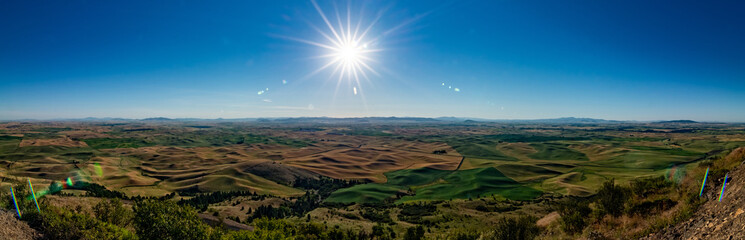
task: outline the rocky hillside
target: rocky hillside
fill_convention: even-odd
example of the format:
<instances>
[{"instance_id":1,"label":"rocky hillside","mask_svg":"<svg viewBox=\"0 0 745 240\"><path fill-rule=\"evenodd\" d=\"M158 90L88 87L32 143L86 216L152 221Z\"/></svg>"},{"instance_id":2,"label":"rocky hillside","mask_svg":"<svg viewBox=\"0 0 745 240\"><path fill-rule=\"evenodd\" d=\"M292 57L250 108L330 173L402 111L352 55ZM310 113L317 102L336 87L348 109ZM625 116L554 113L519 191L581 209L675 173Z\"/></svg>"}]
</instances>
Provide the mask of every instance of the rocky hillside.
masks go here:
<instances>
[{"instance_id":1,"label":"rocky hillside","mask_svg":"<svg viewBox=\"0 0 745 240\"><path fill-rule=\"evenodd\" d=\"M16 239L20 240L41 239L41 235L37 231L33 229L25 222L21 221L16 218L15 213L2 210L0 210L0 239Z\"/></svg>"},{"instance_id":2,"label":"rocky hillside","mask_svg":"<svg viewBox=\"0 0 745 240\"><path fill-rule=\"evenodd\" d=\"M691 219L682 222L657 233L652 234L641 239L745 239L745 160L730 172L722 201L718 201L720 191L721 191L723 179L714 179L718 186L708 186L704 193L708 201L699 208ZM745 149L741 148L733 152L729 157L735 157L741 162L745 153Z\"/></svg>"}]
</instances>

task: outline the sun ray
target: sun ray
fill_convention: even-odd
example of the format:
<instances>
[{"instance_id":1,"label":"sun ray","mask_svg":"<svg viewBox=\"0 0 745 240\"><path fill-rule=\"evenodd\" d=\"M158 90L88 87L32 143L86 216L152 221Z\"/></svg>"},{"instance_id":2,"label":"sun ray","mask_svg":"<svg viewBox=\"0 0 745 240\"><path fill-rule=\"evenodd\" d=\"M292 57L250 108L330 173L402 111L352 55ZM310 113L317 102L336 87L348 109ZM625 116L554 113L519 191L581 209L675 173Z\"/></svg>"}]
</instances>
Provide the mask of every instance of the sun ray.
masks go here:
<instances>
[{"instance_id":1,"label":"sun ray","mask_svg":"<svg viewBox=\"0 0 745 240\"><path fill-rule=\"evenodd\" d=\"M324 37L330 42L334 44L337 48L342 46L340 42L338 42L331 37L331 36L327 34L322 30L313 24L309 22L308 23L311 28L312 28Z\"/></svg>"},{"instance_id":2,"label":"sun ray","mask_svg":"<svg viewBox=\"0 0 745 240\"><path fill-rule=\"evenodd\" d=\"M323 12L318 5L315 0L311 0L311 1L315 8L318 12L324 21L337 39L339 43L343 42L342 40L337 33L332 25Z\"/></svg>"},{"instance_id":3,"label":"sun ray","mask_svg":"<svg viewBox=\"0 0 745 240\"><path fill-rule=\"evenodd\" d=\"M351 34L351 14L350 10L351 6L351 1L348 1L347 4L347 33L346 33L348 36L350 41L353 41L354 39Z\"/></svg>"},{"instance_id":4,"label":"sun ray","mask_svg":"<svg viewBox=\"0 0 745 240\"><path fill-rule=\"evenodd\" d=\"M375 74L376 76L380 76L380 74L364 62L360 61L360 64L370 71L371 72Z\"/></svg>"},{"instance_id":5,"label":"sun ray","mask_svg":"<svg viewBox=\"0 0 745 240\"><path fill-rule=\"evenodd\" d=\"M324 48L331 50L335 50L339 48L331 46L328 45L315 42L303 39L286 36L278 35L272 35L272 36L289 40L300 42Z\"/></svg>"},{"instance_id":6,"label":"sun ray","mask_svg":"<svg viewBox=\"0 0 745 240\"><path fill-rule=\"evenodd\" d=\"M348 39L344 30L344 26L342 23L341 17L339 13L338 8L336 4L336 2L332 1L332 4L334 8L334 11L336 15L337 22L339 26L339 32L341 36L341 38L340 42L342 42L343 43L348 41Z\"/></svg>"}]
</instances>

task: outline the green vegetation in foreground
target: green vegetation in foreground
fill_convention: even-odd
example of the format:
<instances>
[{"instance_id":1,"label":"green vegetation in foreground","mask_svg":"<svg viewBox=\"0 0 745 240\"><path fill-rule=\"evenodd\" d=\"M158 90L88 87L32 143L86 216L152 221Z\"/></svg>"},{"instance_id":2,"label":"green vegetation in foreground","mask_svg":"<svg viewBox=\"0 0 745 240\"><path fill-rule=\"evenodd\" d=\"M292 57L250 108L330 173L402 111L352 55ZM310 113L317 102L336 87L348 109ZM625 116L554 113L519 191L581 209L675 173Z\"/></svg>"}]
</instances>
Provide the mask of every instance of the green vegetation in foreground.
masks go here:
<instances>
[{"instance_id":1,"label":"green vegetation in foreground","mask_svg":"<svg viewBox=\"0 0 745 240\"><path fill-rule=\"evenodd\" d=\"M532 143L534 144L529 144L539 152L537 152L528 156L534 159L549 160L576 160L589 161L588 157L583 153L567 148L567 145L558 143Z\"/></svg>"},{"instance_id":2,"label":"green vegetation in foreground","mask_svg":"<svg viewBox=\"0 0 745 240\"><path fill-rule=\"evenodd\" d=\"M398 202L422 200L443 200L473 198L492 195L500 195L512 200L523 200L532 199L539 196L542 192L525 186L507 177L494 167L484 168L455 171L441 170L426 168L401 170L390 172L385 174L389 180L386 184L374 183L359 185L339 190L333 193L326 201L347 203L354 202L362 203L377 202L383 202L392 198L406 189L414 190L414 195L401 197Z\"/></svg>"}]
</instances>

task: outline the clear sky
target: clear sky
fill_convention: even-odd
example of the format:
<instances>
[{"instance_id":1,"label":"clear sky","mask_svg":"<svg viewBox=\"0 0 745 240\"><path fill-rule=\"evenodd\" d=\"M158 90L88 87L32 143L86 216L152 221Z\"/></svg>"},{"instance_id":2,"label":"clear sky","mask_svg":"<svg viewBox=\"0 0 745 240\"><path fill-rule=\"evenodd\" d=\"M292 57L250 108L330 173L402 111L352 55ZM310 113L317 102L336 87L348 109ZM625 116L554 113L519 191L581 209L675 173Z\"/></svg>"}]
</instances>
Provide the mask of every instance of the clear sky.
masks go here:
<instances>
[{"instance_id":1,"label":"clear sky","mask_svg":"<svg viewBox=\"0 0 745 240\"><path fill-rule=\"evenodd\" d=\"M745 1L523 1L352 1L321 1L317 3L336 30L340 30L337 12L345 29L348 8L351 28L372 26L362 41L370 45L354 58L369 65L370 69L360 67L369 78L354 79L334 74L335 64L319 72L315 71L335 59L320 56L339 53L310 43L333 45L325 36L336 39L311 1L0 1L0 119L108 117L142 118L153 117L241 118L245 117L356 116L410 116L427 117L450 116L501 119L530 119L574 116L622 120L663 120L680 119L745 122Z\"/></svg>"}]
</instances>

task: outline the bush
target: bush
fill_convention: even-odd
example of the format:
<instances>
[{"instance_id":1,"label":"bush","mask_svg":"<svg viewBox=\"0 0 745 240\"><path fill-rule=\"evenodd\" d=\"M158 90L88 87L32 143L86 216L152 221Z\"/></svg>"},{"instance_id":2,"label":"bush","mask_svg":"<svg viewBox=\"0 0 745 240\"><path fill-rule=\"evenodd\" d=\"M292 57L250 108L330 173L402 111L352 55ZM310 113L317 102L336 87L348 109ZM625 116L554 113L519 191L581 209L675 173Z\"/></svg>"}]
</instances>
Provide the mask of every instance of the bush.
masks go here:
<instances>
[{"instance_id":1,"label":"bush","mask_svg":"<svg viewBox=\"0 0 745 240\"><path fill-rule=\"evenodd\" d=\"M389 211L388 210L378 211L372 208L364 208L361 212L361 216L364 218L377 223L383 223L392 224L393 222L389 215Z\"/></svg>"},{"instance_id":2,"label":"bush","mask_svg":"<svg viewBox=\"0 0 745 240\"><path fill-rule=\"evenodd\" d=\"M631 182L631 189L634 194L640 197L646 197L650 194L659 193L664 193L668 191L673 185L673 183L669 181L663 176L656 177L636 179Z\"/></svg>"},{"instance_id":3,"label":"bush","mask_svg":"<svg viewBox=\"0 0 745 240\"><path fill-rule=\"evenodd\" d=\"M393 230L390 226L385 226L379 223L377 223L377 224L373 226L372 231L371 237L378 240L390 240L395 239L396 236L394 231Z\"/></svg>"},{"instance_id":4,"label":"bush","mask_svg":"<svg viewBox=\"0 0 745 240\"><path fill-rule=\"evenodd\" d=\"M406 232L404 236L404 240L420 240L424 238L424 230L422 226L419 226L415 227L411 227L407 228Z\"/></svg>"},{"instance_id":5,"label":"bush","mask_svg":"<svg viewBox=\"0 0 745 240\"><path fill-rule=\"evenodd\" d=\"M561 216L560 221L561 227L563 231L569 234L574 234L582 232L584 228L588 225L588 219L589 215L592 211L589 206L589 204L585 201L577 199L569 199L558 203L557 210Z\"/></svg>"},{"instance_id":6,"label":"bush","mask_svg":"<svg viewBox=\"0 0 745 240\"><path fill-rule=\"evenodd\" d=\"M476 233L477 232L461 231L457 231L447 238L447 239L454 240L476 240L479 238L480 234Z\"/></svg>"},{"instance_id":7,"label":"bush","mask_svg":"<svg viewBox=\"0 0 745 240\"><path fill-rule=\"evenodd\" d=\"M532 239L536 237L540 232L540 230L536 224L537 218L530 216L523 216L525 215L514 218L503 218L498 221L492 236L488 239L507 240L515 240Z\"/></svg>"},{"instance_id":8,"label":"bush","mask_svg":"<svg viewBox=\"0 0 745 240\"><path fill-rule=\"evenodd\" d=\"M119 199L107 200L105 199L93 207L93 210L97 219L101 221L113 224L122 227L126 227L130 225L132 221L132 217L133 213L124 207L122 203Z\"/></svg>"},{"instance_id":9,"label":"bush","mask_svg":"<svg viewBox=\"0 0 745 240\"><path fill-rule=\"evenodd\" d=\"M13 190L16 200L17 205L22 215L28 213L37 212L36 205L33 199L29 197L31 193L27 185L22 182L13 186ZM0 204L4 208L11 210L15 214L15 208L14 204L13 199L8 188L5 188L8 190L1 190L2 194L0 196L2 196L3 200Z\"/></svg>"},{"instance_id":10,"label":"bush","mask_svg":"<svg viewBox=\"0 0 745 240\"><path fill-rule=\"evenodd\" d=\"M86 215L72 212L59 208L45 206L40 213L33 212L25 215L23 219L28 222L34 228L40 231L47 239L58 239L62 240L69 239L138 239L135 235L125 229L112 224L100 221Z\"/></svg>"},{"instance_id":11,"label":"bush","mask_svg":"<svg viewBox=\"0 0 745 240\"><path fill-rule=\"evenodd\" d=\"M343 231L337 228L329 228L324 225L316 223L305 223L294 225L282 219L259 218L254 220L252 225L255 227L253 231L234 231L228 232L221 236L223 240L247 240L280 239L295 239L299 240L310 239L338 240L365 239L370 239L370 236L362 232L357 233L351 230ZM390 227L387 229L383 228L383 231L389 231ZM388 239L386 235L386 238L377 238L380 239Z\"/></svg>"},{"instance_id":12,"label":"bush","mask_svg":"<svg viewBox=\"0 0 745 240\"><path fill-rule=\"evenodd\" d=\"M616 185L613 179L605 182L600 189L597 194L597 201L598 205L603 212L615 216L621 215L624 211L624 206L629 194L627 189L619 185Z\"/></svg>"},{"instance_id":13,"label":"bush","mask_svg":"<svg viewBox=\"0 0 745 240\"><path fill-rule=\"evenodd\" d=\"M134 212L134 223L137 234L143 239L175 239L179 240L198 239L208 239L210 228L199 219L195 210L189 206L181 206L172 201L154 200L143 200L136 203L133 208Z\"/></svg>"},{"instance_id":14,"label":"bush","mask_svg":"<svg viewBox=\"0 0 745 240\"><path fill-rule=\"evenodd\" d=\"M398 217L400 220L416 224L422 224L430 226L432 222L423 218L423 217L433 215L437 209L436 205L429 203L424 203L420 204L402 204L400 214Z\"/></svg>"}]
</instances>

